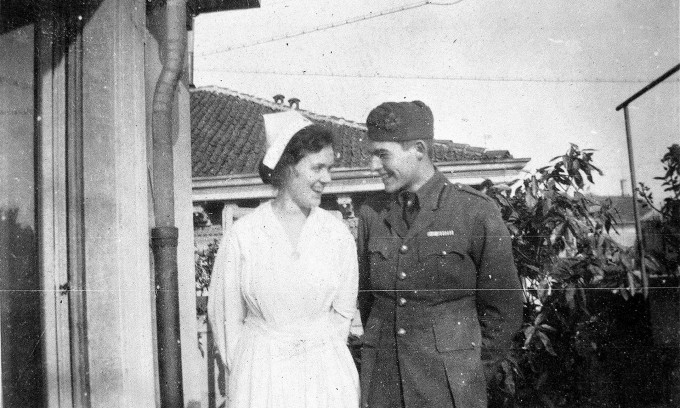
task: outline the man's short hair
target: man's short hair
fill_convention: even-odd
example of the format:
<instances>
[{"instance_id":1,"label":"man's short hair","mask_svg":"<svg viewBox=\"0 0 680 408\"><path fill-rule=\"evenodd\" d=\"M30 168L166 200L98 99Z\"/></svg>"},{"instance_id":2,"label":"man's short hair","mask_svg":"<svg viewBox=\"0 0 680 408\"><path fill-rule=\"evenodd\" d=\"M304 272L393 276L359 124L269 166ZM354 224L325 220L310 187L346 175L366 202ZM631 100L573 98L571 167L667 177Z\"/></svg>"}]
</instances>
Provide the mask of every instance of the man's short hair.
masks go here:
<instances>
[{"instance_id":1,"label":"man's short hair","mask_svg":"<svg viewBox=\"0 0 680 408\"><path fill-rule=\"evenodd\" d=\"M425 146L427 155L430 159L430 160L434 160L434 144L432 139L416 139L414 140L410 140L399 142L405 150L406 149L414 145L418 142L422 142Z\"/></svg>"}]
</instances>

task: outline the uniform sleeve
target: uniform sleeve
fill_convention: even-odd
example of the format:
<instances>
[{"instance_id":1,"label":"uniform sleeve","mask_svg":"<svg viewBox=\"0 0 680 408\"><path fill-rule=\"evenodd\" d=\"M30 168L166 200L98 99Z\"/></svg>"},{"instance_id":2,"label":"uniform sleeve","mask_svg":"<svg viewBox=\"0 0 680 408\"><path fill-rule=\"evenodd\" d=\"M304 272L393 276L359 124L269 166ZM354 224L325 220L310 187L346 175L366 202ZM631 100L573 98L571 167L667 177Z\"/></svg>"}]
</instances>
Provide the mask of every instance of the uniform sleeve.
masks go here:
<instances>
[{"instance_id":1,"label":"uniform sleeve","mask_svg":"<svg viewBox=\"0 0 680 408\"><path fill-rule=\"evenodd\" d=\"M241 252L236 238L233 232L224 236L220 244L215 260L209 292L208 316L213 332L214 340L223 363L230 370L238 340L241 334L246 313L245 304L241 295L240 279L241 273Z\"/></svg>"},{"instance_id":2,"label":"uniform sleeve","mask_svg":"<svg viewBox=\"0 0 680 408\"><path fill-rule=\"evenodd\" d=\"M512 346L512 338L520 328L522 318L523 296L512 254L511 239L498 209L494 203L489 202L477 215L475 236L473 250L478 268L477 281L477 306L483 338L482 355L487 371L487 375L492 374L496 368L496 364L503 358Z\"/></svg>"},{"instance_id":3,"label":"uniform sleeve","mask_svg":"<svg viewBox=\"0 0 680 408\"><path fill-rule=\"evenodd\" d=\"M332 305L335 312L335 322L338 335L345 343L349 334L351 323L357 309L358 277L358 270L356 246L353 238L348 232L342 239L339 246L340 254L341 281L337 296L334 300Z\"/></svg>"},{"instance_id":4,"label":"uniform sleeve","mask_svg":"<svg viewBox=\"0 0 680 408\"><path fill-rule=\"evenodd\" d=\"M370 290L370 276L368 248L368 233L369 229L368 216L366 215L367 209L362 207L359 213L357 240L357 256L359 268L359 285L358 304L362 322L365 326L368 320L368 316L372 305L373 296Z\"/></svg>"}]
</instances>

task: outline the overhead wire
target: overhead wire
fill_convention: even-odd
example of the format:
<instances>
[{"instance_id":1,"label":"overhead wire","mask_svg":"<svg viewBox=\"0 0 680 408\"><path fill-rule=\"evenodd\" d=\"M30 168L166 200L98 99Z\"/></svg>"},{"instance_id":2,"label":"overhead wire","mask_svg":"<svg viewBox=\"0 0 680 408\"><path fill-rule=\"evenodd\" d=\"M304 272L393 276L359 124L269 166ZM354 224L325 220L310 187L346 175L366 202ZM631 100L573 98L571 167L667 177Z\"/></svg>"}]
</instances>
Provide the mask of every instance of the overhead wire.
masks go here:
<instances>
[{"instance_id":1,"label":"overhead wire","mask_svg":"<svg viewBox=\"0 0 680 408\"><path fill-rule=\"evenodd\" d=\"M637 79L588 78L536 78L514 77L471 76L437 75L403 75L377 74L370 74L354 73L350 74L310 72L306 71L298 72L286 72L270 70L239 70L217 69L197 69L196 72L215 72L235 74L256 75L302 76L317 77L367 78L382 79L426 80L467 81L490 82L523 82L546 83L646 83L650 80L641 78ZM680 82L680 78L668 82Z\"/></svg>"},{"instance_id":2,"label":"overhead wire","mask_svg":"<svg viewBox=\"0 0 680 408\"><path fill-rule=\"evenodd\" d=\"M427 76L419 75L413 76L354 74L341 74L319 73L303 71L302 73L292 72L266 71L253 71L209 69L195 69L199 72L220 72L242 74L300 76L338 77L351 78L374 78L397 79L442 80L498 82L525 82L548 83L648 83L649 79L621 79L599 78L584 79L562 78L533 78L511 77L485 77L463 76ZM203 57L256 46L272 42L279 41L333 28L355 23L428 5L437 6L452 6L460 3L465 0L457 0L452 2L438 1L423 1L381 11L376 13L372 12L356 17L333 23L322 25L308 30L304 30L294 33L290 33L250 43L242 44L217 50L196 54L196 57ZM280 0L272 4L286 3L288 0ZM666 82L679 82L680 80L674 80Z\"/></svg>"},{"instance_id":3,"label":"overhead wire","mask_svg":"<svg viewBox=\"0 0 680 408\"><path fill-rule=\"evenodd\" d=\"M240 49L248 48L264 44L283 40L330 29L363 21L388 15L418 8L427 5L448 6L457 4L465 0L458 0L450 3L444 2L433 2L427 0L409 4L402 6L388 9L378 12L372 12L359 16L332 23L321 25L313 28L292 33L289 33L249 43L241 44L220 49L195 54L195 57L205 57L228 52Z\"/></svg>"},{"instance_id":4,"label":"overhead wire","mask_svg":"<svg viewBox=\"0 0 680 408\"><path fill-rule=\"evenodd\" d=\"M371 74L338 74L311 72L304 71L300 73L294 72L228 70L218 69L195 69L199 72L220 72L241 74L299 76L337 77L350 78L374 78L397 79L432 80L471 81L498 82L524 82L547 83L648 83L649 79L621 79L599 78L582 79L564 78L538 78L504 77L454 76L432 76L418 75L408 76ZM338 22L318 26L314 28L293 33L289 33L267 39L197 54L194 57L203 57L252 47L264 44L283 40L355 23L428 5L437 6L452 6L460 3L465 0L448 1L422 1L384 10L378 13L373 12ZM271 4L283 4L288 0L278 0ZM680 81L676 79L667 83Z\"/></svg>"}]
</instances>

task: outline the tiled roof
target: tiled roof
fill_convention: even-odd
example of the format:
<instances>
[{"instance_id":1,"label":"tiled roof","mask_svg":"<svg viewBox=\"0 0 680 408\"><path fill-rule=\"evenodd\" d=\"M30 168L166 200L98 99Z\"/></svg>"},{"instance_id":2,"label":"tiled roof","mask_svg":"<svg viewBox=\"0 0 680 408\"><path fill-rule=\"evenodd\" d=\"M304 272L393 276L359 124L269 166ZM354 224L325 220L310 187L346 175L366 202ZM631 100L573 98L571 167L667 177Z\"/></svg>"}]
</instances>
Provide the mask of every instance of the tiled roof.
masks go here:
<instances>
[{"instance_id":1,"label":"tiled roof","mask_svg":"<svg viewBox=\"0 0 680 408\"><path fill-rule=\"evenodd\" d=\"M620 223L625 224L632 224L635 222L633 205L633 199L630 195L620 196L622 195L614 196L598 196L594 195L589 197L599 202L603 202L607 200L611 200L611 207L617 210L620 219ZM649 208L645 208L640 205L638 207L641 219L650 217L650 212L653 212Z\"/></svg>"},{"instance_id":2,"label":"tiled roof","mask_svg":"<svg viewBox=\"0 0 680 408\"><path fill-rule=\"evenodd\" d=\"M294 109L288 106L226 89L214 87L192 89L190 99L191 117L192 177L202 177L256 174L258 163L264 155L265 134L262 114ZM338 168L368 168L369 155L363 142L366 131L365 125L332 116L325 116L299 109L297 110L314 122L330 129L336 138L335 148L339 155ZM485 162L513 158L506 150L487 151L483 148L436 139L434 147L434 162L473 161L481 161Z\"/></svg>"}]
</instances>

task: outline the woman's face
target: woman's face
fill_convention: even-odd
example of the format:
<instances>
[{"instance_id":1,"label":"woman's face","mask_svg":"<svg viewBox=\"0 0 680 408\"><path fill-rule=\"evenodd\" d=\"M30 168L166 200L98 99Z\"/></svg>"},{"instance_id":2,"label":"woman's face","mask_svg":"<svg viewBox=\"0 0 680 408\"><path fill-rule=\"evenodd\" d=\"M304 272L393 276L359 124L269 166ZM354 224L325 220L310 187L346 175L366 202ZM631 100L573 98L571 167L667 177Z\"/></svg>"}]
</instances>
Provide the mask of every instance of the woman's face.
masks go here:
<instances>
[{"instance_id":1,"label":"woman's face","mask_svg":"<svg viewBox=\"0 0 680 408\"><path fill-rule=\"evenodd\" d=\"M327 146L318 152L305 155L296 165L292 166L287 178L284 184L283 188L296 204L302 208L309 209L320 205L322 193L325 187L331 180L330 172L335 160L333 148L331 146Z\"/></svg>"}]
</instances>

